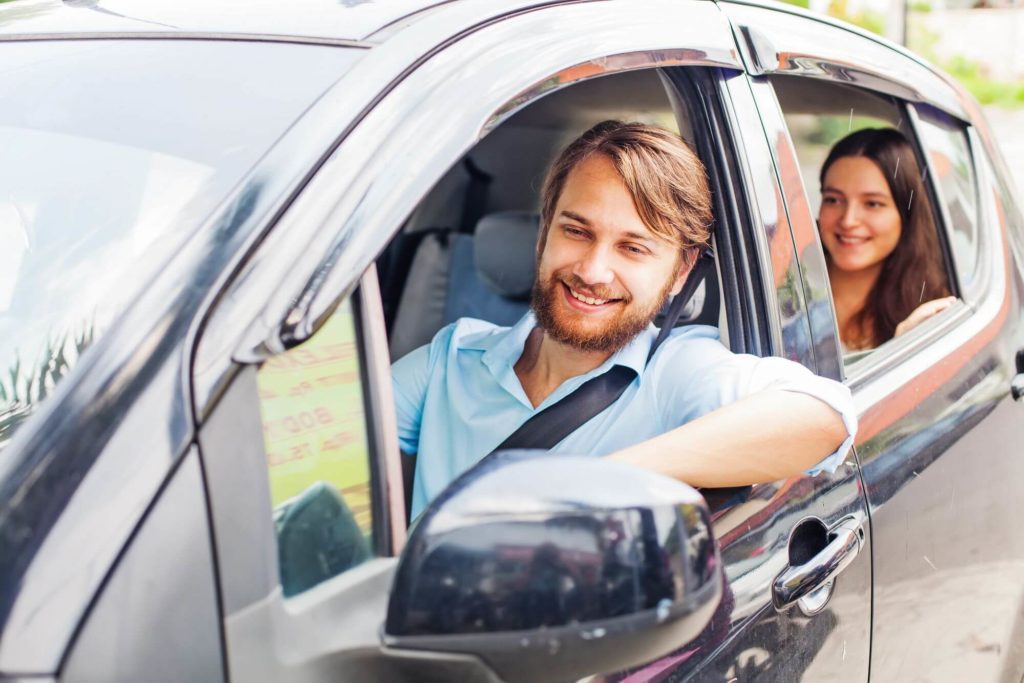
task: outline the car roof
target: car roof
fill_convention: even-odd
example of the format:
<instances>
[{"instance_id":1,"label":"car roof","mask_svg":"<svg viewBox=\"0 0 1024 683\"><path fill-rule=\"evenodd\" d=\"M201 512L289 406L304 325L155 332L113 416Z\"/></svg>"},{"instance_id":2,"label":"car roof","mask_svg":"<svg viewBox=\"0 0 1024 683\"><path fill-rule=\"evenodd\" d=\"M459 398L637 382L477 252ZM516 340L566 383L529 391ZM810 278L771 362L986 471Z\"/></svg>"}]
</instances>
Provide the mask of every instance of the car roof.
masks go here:
<instances>
[{"instance_id":1,"label":"car roof","mask_svg":"<svg viewBox=\"0 0 1024 683\"><path fill-rule=\"evenodd\" d=\"M82 37L108 34L114 36L153 34L258 37L317 42L360 41L384 28L421 11L444 4L450 0L273 0L63 0L21 0L16 2L0 4L0 40L24 37Z\"/></svg>"}]
</instances>

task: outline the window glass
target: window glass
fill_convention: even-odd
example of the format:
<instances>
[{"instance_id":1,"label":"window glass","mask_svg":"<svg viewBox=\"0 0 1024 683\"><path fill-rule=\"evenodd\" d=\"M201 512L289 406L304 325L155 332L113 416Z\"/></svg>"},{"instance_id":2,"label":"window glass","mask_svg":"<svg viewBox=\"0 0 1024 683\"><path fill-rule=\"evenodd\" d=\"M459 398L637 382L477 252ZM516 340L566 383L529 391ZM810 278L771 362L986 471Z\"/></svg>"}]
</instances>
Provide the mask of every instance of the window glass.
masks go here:
<instances>
[{"instance_id":1,"label":"window glass","mask_svg":"<svg viewBox=\"0 0 1024 683\"><path fill-rule=\"evenodd\" d=\"M812 211L817 212L820 204L820 170L832 146L842 138L855 131L867 128L904 127L900 107L892 98L863 91L853 88L804 78L777 77L772 80L797 155Z\"/></svg>"},{"instance_id":2,"label":"window glass","mask_svg":"<svg viewBox=\"0 0 1024 683\"><path fill-rule=\"evenodd\" d=\"M259 396L279 556L281 583L286 596L295 595L371 558L372 528L370 454L354 319L349 300L344 301L327 322L309 341L265 362L258 372Z\"/></svg>"},{"instance_id":3,"label":"window glass","mask_svg":"<svg viewBox=\"0 0 1024 683\"><path fill-rule=\"evenodd\" d=\"M962 286L966 289L970 287L974 279L977 262L978 239L976 183L967 137L962 125L951 117L931 107L918 105L916 109L919 119L919 133L928 158L928 163L950 233L952 254Z\"/></svg>"},{"instance_id":4,"label":"window glass","mask_svg":"<svg viewBox=\"0 0 1024 683\"><path fill-rule=\"evenodd\" d=\"M0 449L73 368L86 347L101 339L111 325L262 154L355 57L344 49L220 41L14 41L0 45L0 101L0 257Z\"/></svg>"}]
</instances>

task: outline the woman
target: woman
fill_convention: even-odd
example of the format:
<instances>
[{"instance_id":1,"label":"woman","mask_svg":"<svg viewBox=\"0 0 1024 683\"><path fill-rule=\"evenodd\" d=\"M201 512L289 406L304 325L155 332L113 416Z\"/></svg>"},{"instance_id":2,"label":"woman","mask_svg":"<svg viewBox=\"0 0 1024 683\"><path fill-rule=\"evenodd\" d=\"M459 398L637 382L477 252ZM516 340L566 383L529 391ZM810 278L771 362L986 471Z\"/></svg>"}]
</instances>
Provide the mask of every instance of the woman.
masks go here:
<instances>
[{"instance_id":1,"label":"woman","mask_svg":"<svg viewBox=\"0 0 1024 683\"><path fill-rule=\"evenodd\" d=\"M915 154L904 136L895 129L865 129L841 139L830 152L821 170L822 203L819 213L819 228L826 258L841 340L846 351L872 349L949 307L956 299L949 294L934 223Z\"/></svg>"}]
</instances>

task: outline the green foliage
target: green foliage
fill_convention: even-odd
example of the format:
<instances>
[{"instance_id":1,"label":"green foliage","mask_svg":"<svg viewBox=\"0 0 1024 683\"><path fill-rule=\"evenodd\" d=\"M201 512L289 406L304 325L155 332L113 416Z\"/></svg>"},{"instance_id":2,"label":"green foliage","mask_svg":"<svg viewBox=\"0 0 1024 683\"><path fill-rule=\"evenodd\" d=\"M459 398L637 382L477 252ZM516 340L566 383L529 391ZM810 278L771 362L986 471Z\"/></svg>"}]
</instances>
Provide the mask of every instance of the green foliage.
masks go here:
<instances>
[{"instance_id":1,"label":"green foliage","mask_svg":"<svg viewBox=\"0 0 1024 683\"><path fill-rule=\"evenodd\" d=\"M929 30L919 22L914 22L910 15L908 29L908 46L913 50L944 70L958 81L983 105L994 105L1006 108L1016 108L1024 106L1024 84L996 80L991 78L980 63L960 55L944 60L938 57L936 47L939 37L937 33Z\"/></svg>"},{"instance_id":2,"label":"green foliage","mask_svg":"<svg viewBox=\"0 0 1024 683\"><path fill-rule=\"evenodd\" d=\"M866 9L855 13L850 11L847 0L831 0L827 10L828 15L858 26L879 35L884 35L886 26L885 15L874 10Z\"/></svg>"},{"instance_id":3,"label":"green foliage","mask_svg":"<svg viewBox=\"0 0 1024 683\"><path fill-rule=\"evenodd\" d=\"M0 449L10 438L16 429L49 394L70 370L73 365L94 339L95 331L92 323L83 325L76 333L67 332L53 339L48 340L35 366L25 366L18 355L7 371L6 376L0 374Z\"/></svg>"},{"instance_id":4,"label":"green foliage","mask_svg":"<svg viewBox=\"0 0 1024 683\"><path fill-rule=\"evenodd\" d=\"M805 139L807 143L830 147L836 142L850 132L866 128L884 127L886 123L878 119L853 115L849 117L823 115L817 117L815 128L808 132Z\"/></svg>"},{"instance_id":5,"label":"green foliage","mask_svg":"<svg viewBox=\"0 0 1024 683\"><path fill-rule=\"evenodd\" d=\"M806 9L810 9L810 4L809 0L783 0L783 2Z\"/></svg>"},{"instance_id":6,"label":"green foliage","mask_svg":"<svg viewBox=\"0 0 1024 683\"><path fill-rule=\"evenodd\" d=\"M945 70L962 84L982 105L995 105L1007 108L1014 108L1024 106L1024 83L1016 83L1000 81L989 78L984 72L980 64L961 56L957 56L941 65Z\"/></svg>"}]
</instances>

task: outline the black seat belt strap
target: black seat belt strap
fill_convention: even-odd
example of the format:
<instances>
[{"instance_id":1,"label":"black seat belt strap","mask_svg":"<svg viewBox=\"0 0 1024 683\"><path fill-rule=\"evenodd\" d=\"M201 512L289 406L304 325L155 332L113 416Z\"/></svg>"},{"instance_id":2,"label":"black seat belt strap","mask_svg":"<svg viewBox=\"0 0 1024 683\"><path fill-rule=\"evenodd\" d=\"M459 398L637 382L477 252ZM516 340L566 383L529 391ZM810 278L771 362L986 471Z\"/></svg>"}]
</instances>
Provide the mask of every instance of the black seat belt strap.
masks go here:
<instances>
[{"instance_id":1,"label":"black seat belt strap","mask_svg":"<svg viewBox=\"0 0 1024 683\"><path fill-rule=\"evenodd\" d=\"M614 402L637 376L636 371L625 366L616 365L606 372L589 380L567 396L531 417L499 445L494 450L523 449L549 449Z\"/></svg>"}]
</instances>

